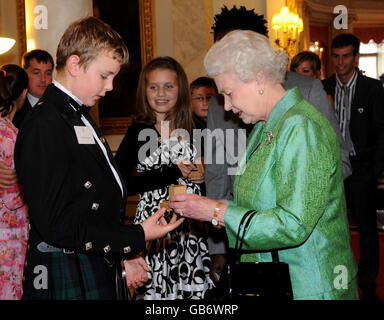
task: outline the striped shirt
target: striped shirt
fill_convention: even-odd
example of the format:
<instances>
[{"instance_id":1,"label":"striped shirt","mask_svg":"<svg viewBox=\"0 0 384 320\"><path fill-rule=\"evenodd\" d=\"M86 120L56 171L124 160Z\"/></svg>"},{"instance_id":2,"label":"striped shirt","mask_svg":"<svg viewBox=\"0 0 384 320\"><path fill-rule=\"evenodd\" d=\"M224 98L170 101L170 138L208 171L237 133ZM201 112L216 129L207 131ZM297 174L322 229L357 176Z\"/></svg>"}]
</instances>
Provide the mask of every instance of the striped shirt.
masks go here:
<instances>
[{"instance_id":1,"label":"striped shirt","mask_svg":"<svg viewBox=\"0 0 384 320\"><path fill-rule=\"evenodd\" d=\"M340 80L336 73L336 79L335 102L335 107L336 117L337 117L342 135L349 149L350 155L356 155L354 148L352 140L350 136L349 128L351 113L351 106L355 91L358 73L359 72L355 71L352 77L347 83L343 84Z\"/></svg>"}]
</instances>

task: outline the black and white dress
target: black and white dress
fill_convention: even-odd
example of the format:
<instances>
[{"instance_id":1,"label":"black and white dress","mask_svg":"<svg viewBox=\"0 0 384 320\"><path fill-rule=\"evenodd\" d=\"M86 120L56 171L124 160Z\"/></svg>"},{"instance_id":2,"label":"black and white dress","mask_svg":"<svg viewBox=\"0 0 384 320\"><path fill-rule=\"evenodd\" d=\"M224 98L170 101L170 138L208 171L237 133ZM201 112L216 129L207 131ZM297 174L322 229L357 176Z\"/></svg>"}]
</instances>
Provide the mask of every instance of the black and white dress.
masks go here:
<instances>
[{"instance_id":1,"label":"black and white dress","mask_svg":"<svg viewBox=\"0 0 384 320\"><path fill-rule=\"evenodd\" d=\"M187 192L200 194L200 186L193 183L188 179L183 179L181 173L176 164L176 160L188 160L194 162L195 158L195 152L187 139L180 140L174 137L166 141L160 141L159 135L154 127L141 124L133 124L129 129L116 155L117 162L130 194L139 194L140 198L134 223L140 223L153 214L160 208L161 201L168 200L169 185L181 184L187 186ZM206 235L206 224L187 219L186 218L182 226L168 234L162 239L147 242L145 259L150 269L149 279L145 287L141 288L136 292L139 298L151 300L202 299L208 289L212 288L213 284L209 276L210 264ZM150 137L144 141L138 141L141 134Z\"/></svg>"}]
</instances>

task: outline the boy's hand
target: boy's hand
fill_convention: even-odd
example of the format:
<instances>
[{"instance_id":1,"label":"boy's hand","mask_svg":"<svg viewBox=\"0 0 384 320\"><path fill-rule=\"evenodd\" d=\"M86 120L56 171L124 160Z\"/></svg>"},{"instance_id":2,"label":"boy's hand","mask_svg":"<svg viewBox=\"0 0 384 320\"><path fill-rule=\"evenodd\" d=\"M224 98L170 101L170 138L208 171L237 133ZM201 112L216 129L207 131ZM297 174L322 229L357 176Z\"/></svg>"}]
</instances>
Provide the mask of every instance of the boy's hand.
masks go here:
<instances>
[{"instance_id":1,"label":"boy's hand","mask_svg":"<svg viewBox=\"0 0 384 320\"><path fill-rule=\"evenodd\" d=\"M130 259L128 259L124 260L124 266L126 274L126 283L128 288L137 288L143 286L148 279L148 274L146 273L150 271L145 261L141 256L137 255Z\"/></svg>"},{"instance_id":2,"label":"boy's hand","mask_svg":"<svg viewBox=\"0 0 384 320\"><path fill-rule=\"evenodd\" d=\"M176 219L179 217L175 214L173 214L171 219L168 224L163 216L166 210L165 208L161 208L153 215L142 222L141 225L143 227L145 235L145 241L151 240L158 239L163 237L169 232L175 229L180 226L184 222L184 218Z\"/></svg>"},{"instance_id":3,"label":"boy's hand","mask_svg":"<svg viewBox=\"0 0 384 320\"><path fill-rule=\"evenodd\" d=\"M7 166L4 162L0 162L0 188L7 189L11 187L12 187L13 184L17 183L17 177L15 169L12 169Z\"/></svg>"}]
</instances>

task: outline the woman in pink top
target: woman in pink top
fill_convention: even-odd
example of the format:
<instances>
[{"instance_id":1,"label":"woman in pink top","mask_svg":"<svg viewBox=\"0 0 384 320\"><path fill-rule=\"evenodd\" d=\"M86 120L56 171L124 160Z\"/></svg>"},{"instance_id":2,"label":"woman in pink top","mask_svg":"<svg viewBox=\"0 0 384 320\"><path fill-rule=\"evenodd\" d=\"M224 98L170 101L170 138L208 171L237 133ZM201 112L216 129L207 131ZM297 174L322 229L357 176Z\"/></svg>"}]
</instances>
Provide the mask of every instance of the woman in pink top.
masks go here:
<instances>
[{"instance_id":1,"label":"woman in pink top","mask_svg":"<svg viewBox=\"0 0 384 320\"><path fill-rule=\"evenodd\" d=\"M0 188L0 300L10 300L21 299L22 295L22 282L24 263L28 237L28 209L24 201L22 190L21 186L17 182L9 188ZM23 69L16 65L9 64L1 67L0 72L0 162L14 170L14 150L18 129L12 124L12 120L16 112L20 109L24 102L27 93L28 81L27 73Z\"/></svg>"}]
</instances>

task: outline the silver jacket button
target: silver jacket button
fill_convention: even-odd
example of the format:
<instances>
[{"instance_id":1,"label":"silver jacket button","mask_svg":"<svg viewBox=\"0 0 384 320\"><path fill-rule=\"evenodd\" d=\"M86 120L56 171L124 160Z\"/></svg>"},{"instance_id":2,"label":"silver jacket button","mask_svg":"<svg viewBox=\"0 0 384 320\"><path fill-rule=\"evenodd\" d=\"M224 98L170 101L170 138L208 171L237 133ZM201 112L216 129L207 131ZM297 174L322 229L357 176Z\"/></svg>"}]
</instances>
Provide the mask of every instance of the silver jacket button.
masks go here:
<instances>
[{"instance_id":1,"label":"silver jacket button","mask_svg":"<svg viewBox=\"0 0 384 320\"><path fill-rule=\"evenodd\" d=\"M108 245L102 249L105 251L103 252L108 253L111 249L110 245Z\"/></svg>"},{"instance_id":2,"label":"silver jacket button","mask_svg":"<svg viewBox=\"0 0 384 320\"><path fill-rule=\"evenodd\" d=\"M95 211L97 211L99 207L99 204L97 203L93 203L91 209Z\"/></svg>"},{"instance_id":3,"label":"silver jacket button","mask_svg":"<svg viewBox=\"0 0 384 320\"><path fill-rule=\"evenodd\" d=\"M125 254L127 254L131 252L131 247L129 246L125 247L124 246L123 250Z\"/></svg>"},{"instance_id":4,"label":"silver jacket button","mask_svg":"<svg viewBox=\"0 0 384 320\"><path fill-rule=\"evenodd\" d=\"M92 183L89 181L87 181L84 185L85 188L88 189L92 186Z\"/></svg>"},{"instance_id":5,"label":"silver jacket button","mask_svg":"<svg viewBox=\"0 0 384 320\"><path fill-rule=\"evenodd\" d=\"M89 242L85 244L85 249L88 250L92 249L92 242Z\"/></svg>"}]
</instances>

